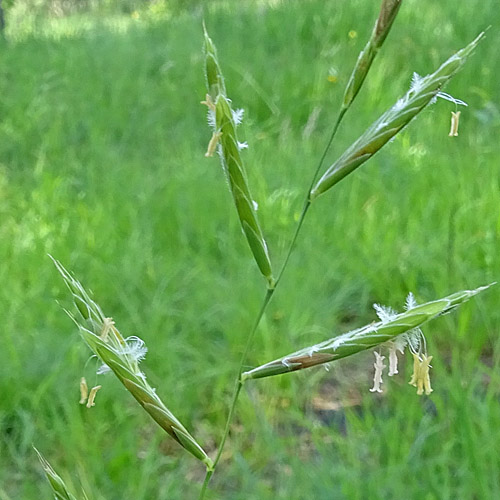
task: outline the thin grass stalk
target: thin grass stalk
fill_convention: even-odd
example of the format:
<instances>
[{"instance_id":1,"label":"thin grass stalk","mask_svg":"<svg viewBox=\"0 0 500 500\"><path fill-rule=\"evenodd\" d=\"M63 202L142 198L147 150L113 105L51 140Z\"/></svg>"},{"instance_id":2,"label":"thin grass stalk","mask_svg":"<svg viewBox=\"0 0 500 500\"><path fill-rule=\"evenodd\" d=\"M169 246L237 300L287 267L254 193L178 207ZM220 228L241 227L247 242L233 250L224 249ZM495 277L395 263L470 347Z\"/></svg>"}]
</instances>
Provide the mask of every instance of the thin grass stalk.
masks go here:
<instances>
[{"instance_id":1,"label":"thin grass stalk","mask_svg":"<svg viewBox=\"0 0 500 500\"><path fill-rule=\"evenodd\" d=\"M353 87L352 81L356 81L356 91L352 93L352 96L347 103L345 98L325 147L313 173L309 186L305 194L303 208L283 263L273 288L275 290L283 275L293 251L311 202L309 195L342 121L346 113L360 90L377 52L385 40L400 7L402 0L383 0L379 17L376 23L369 43L377 47L371 58L370 64L364 65L362 71L359 62L362 58L361 53L345 91L345 96L352 91L348 90ZM204 26L206 61L205 71L208 91L212 101L218 94L225 94L225 85L216 54L216 49ZM248 339L240 364L239 371L224 434L216 456L220 458L229 430L230 424L241 386L241 377L251 343L261 320L272 297L273 293L267 293ZM363 78L358 77L363 70Z\"/></svg>"},{"instance_id":2,"label":"thin grass stalk","mask_svg":"<svg viewBox=\"0 0 500 500\"><path fill-rule=\"evenodd\" d=\"M229 431L235 408L243 382L243 375L242 370L246 360L248 351L256 331L275 290L280 281L287 266L309 208L314 197L312 195L316 178L321 168L342 120L359 92L378 50L380 49L388 34L401 5L401 1L383 0L380 14L367 47L371 47L367 52L365 46L365 53L370 53L369 57L361 53L350 79L344 95L344 100L328 142L312 177L311 184L307 192L301 214L283 264L276 280L271 289L271 293L266 295L253 328L247 340L247 344L239 368L238 375L223 436L218 449L217 457L214 463L217 465L223 450ZM208 58L206 66L207 85L211 96L215 96L217 92L225 92L225 87L216 56ZM213 474L212 470L206 477L200 495L200 500L204 498L207 487ZM205 39L209 40L215 55L215 49L205 30ZM369 59L369 64L362 63ZM473 43L477 43L481 35Z\"/></svg>"},{"instance_id":3,"label":"thin grass stalk","mask_svg":"<svg viewBox=\"0 0 500 500\"><path fill-rule=\"evenodd\" d=\"M61 477L57 474L50 464L36 448L34 448L44 472L47 479L52 489L54 496L55 500L77 500L75 496L70 493L65 483Z\"/></svg>"},{"instance_id":4,"label":"thin grass stalk","mask_svg":"<svg viewBox=\"0 0 500 500\"><path fill-rule=\"evenodd\" d=\"M317 177L344 117L354 101L360 90L368 74L375 57L388 35L393 23L402 4L402 0L383 0L382 2L379 16L376 22L370 38L365 47L359 56L356 64L352 72L345 90L343 102L329 138L318 163L311 179L310 186L306 193L301 215L297 224L296 230L292 239L283 264L277 279L276 284L280 281L289 259L292 253L303 223L311 203L310 195Z\"/></svg>"},{"instance_id":5,"label":"thin grass stalk","mask_svg":"<svg viewBox=\"0 0 500 500\"><path fill-rule=\"evenodd\" d=\"M305 348L255 368L242 374L241 380L255 379L278 375L304 369L350 356L360 352L386 343L402 335L417 329L425 323L442 315L455 310L458 306L489 287L490 285L475 289L457 292L444 298L413 307L389 320L370 324L363 327Z\"/></svg>"},{"instance_id":6,"label":"thin grass stalk","mask_svg":"<svg viewBox=\"0 0 500 500\"><path fill-rule=\"evenodd\" d=\"M201 446L166 406L152 387L148 383L145 375L139 368L139 364L146 352L143 342L135 336L125 340L118 330L111 319L106 317L97 303L93 301L80 283L56 260L52 259L73 297L74 302L84 322L78 321L69 313L77 325L84 341L106 367L110 369L136 400L161 428L165 431L185 449L206 465L207 469L212 469L213 463Z\"/></svg>"},{"instance_id":7,"label":"thin grass stalk","mask_svg":"<svg viewBox=\"0 0 500 500\"><path fill-rule=\"evenodd\" d=\"M306 195L306 204L310 204L309 194L313 188L314 184L342 120L357 96L368 74L374 60L378 52L384 43L389 33L401 6L403 0L382 0L380 12L375 24L371 35L365 47L360 53L347 84L344 93L343 101L335 123L328 141L312 178L311 185Z\"/></svg>"}]
</instances>

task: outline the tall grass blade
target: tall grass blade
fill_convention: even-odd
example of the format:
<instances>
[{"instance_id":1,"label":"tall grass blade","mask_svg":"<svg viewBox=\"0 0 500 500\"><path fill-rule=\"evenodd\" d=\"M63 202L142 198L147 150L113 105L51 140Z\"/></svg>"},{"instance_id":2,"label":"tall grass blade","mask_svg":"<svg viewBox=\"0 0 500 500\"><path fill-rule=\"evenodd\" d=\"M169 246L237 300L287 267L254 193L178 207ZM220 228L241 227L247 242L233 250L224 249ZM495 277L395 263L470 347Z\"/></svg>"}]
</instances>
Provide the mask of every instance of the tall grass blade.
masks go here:
<instances>
[{"instance_id":1,"label":"tall grass blade","mask_svg":"<svg viewBox=\"0 0 500 500\"><path fill-rule=\"evenodd\" d=\"M243 373L241 380L261 378L282 374L299 370L340 359L377 346L393 339L398 336L417 328L428 321L453 310L461 304L490 286L489 285L472 290L461 291L441 299L416 306L396 316L389 321L373 323L352 331L298 351Z\"/></svg>"},{"instance_id":2,"label":"tall grass blade","mask_svg":"<svg viewBox=\"0 0 500 500\"><path fill-rule=\"evenodd\" d=\"M52 259L55 265L73 296L74 302L84 321L80 322L71 315L78 327L81 335L88 346L96 355L117 377L142 407L155 421L161 427L182 446L197 458L206 464L207 469L212 469L213 462L194 438L164 404L152 387L148 383L145 375L139 368L139 363L144 357L146 350L141 339L136 337L124 338L115 326L113 321L105 316L97 303L93 301L80 283L57 260Z\"/></svg>"},{"instance_id":3,"label":"tall grass blade","mask_svg":"<svg viewBox=\"0 0 500 500\"><path fill-rule=\"evenodd\" d=\"M274 288L275 282L273 276L271 263L266 242L258 220L254 201L250 193L246 173L240 152L241 146L237 139L236 128L239 120L238 115L232 108L230 100L227 96L223 77L218 60L215 46L205 30L205 71L208 95L206 103L209 108L209 121L213 127L214 134L211 141L207 155L211 155L214 149L217 148L225 175L227 179L242 228L260 271L267 280L269 288Z\"/></svg>"},{"instance_id":4,"label":"tall grass blade","mask_svg":"<svg viewBox=\"0 0 500 500\"><path fill-rule=\"evenodd\" d=\"M369 159L400 131L430 103L434 100L443 87L457 72L463 66L467 59L484 35L482 32L475 40L452 56L433 73L424 77L419 77L414 80L410 89L404 97L397 101L395 105L385 113L364 132L358 140L351 145L337 161L330 166L311 191L310 196L311 201L325 192Z\"/></svg>"}]
</instances>

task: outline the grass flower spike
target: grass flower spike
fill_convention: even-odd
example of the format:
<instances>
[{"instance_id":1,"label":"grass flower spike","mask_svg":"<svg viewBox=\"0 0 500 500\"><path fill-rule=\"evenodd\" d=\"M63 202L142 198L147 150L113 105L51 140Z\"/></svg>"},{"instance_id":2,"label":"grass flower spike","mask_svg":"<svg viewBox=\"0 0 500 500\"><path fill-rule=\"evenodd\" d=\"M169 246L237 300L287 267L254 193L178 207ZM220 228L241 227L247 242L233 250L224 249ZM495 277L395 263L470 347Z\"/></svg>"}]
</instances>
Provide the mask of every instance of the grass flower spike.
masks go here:
<instances>
[{"instance_id":1,"label":"grass flower spike","mask_svg":"<svg viewBox=\"0 0 500 500\"><path fill-rule=\"evenodd\" d=\"M390 319L371 324L293 353L255 368L242 374L242 381L282 374L304 369L321 364L337 360L380 345L390 341L397 341L402 334L410 334L407 339L411 351L413 352L412 339L411 333L428 321L441 315L450 312L462 303L490 286L470 290L462 291L441 299L416 306L408 309L404 313L396 314Z\"/></svg>"},{"instance_id":2,"label":"grass flower spike","mask_svg":"<svg viewBox=\"0 0 500 500\"><path fill-rule=\"evenodd\" d=\"M145 356L146 349L142 340L137 337L124 338L117 329L112 319L106 317L99 306L93 301L80 283L57 261L53 259L54 263L72 294L74 302L84 321L80 322L73 318L78 326L81 336L89 347L108 369L112 371L143 408L163 429L183 447L197 458L206 464L208 470L212 468L212 461L202 448L186 429L164 404L155 391L148 383L144 374L139 368L139 364ZM96 393L100 386L96 386L90 392L87 407L93 406ZM98 373L106 371L101 368Z\"/></svg>"},{"instance_id":3,"label":"grass flower spike","mask_svg":"<svg viewBox=\"0 0 500 500\"><path fill-rule=\"evenodd\" d=\"M205 30L205 69L207 88L206 100L201 102L208 106L208 119L213 131L205 156L212 156L217 149L226 176L242 228L259 269L268 282L268 288L272 289L275 285L270 258L265 240L256 214L256 204L251 195L241 155L241 150L247 147L246 143L239 142L236 133L236 128L242 117L242 110L233 111L230 100L226 95L224 80L218 61L215 46Z\"/></svg>"},{"instance_id":4,"label":"grass flower spike","mask_svg":"<svg viewBox=\"0 0 500 500\"><path fill-rule=\"evenodd\" d=\"M349 108L359 91L367 75L373 61L378 51L384 42L389 32L401 6L403 0L383 0L379 16L376 22L369 40L365 47L360 54L357 61L345 90L342 107L345 109Z\"/></svg>"},{"instance_id":5,"label":"grass flower spike","mask_svg":"<svg viewBox=\"0 0 500 500\"><path fill-rule=\"evenodd\" d=\"M337 161L330 166L311 191L310 196L311 201L325 192L368 160L399 132L430 103L434 100L444 86L456 73L462 66L484 35L482 32L475 40L452 56L433 73L427 76L414 80L410 89L404 97L397 101L395 105L385 113L364 132L358 140L351 145Z\"/></svg>"}]
</instances>

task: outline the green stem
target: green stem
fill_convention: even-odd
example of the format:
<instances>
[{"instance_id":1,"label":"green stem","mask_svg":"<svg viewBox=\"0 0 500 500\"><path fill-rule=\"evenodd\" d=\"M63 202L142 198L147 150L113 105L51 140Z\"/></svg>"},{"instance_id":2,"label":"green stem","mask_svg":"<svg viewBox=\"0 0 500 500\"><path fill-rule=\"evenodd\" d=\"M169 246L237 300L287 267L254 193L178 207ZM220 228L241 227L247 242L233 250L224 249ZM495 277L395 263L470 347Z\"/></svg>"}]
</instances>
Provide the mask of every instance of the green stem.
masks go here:
<instances>
[{"instance_id":1,"label":"green stem","mask_svg":"<svg viewBox=\"0 0 500 500\"><path fill-rule=\"evenodd\" d=\"M342 108L338 115L327 144L318 163L305 197L302 211L284 261L273 288L269 288L267 291L253 327L247 339L246 345L239 365L238 374L224 431L212 469L207 471L203 485L200 493L199 500L203 500L209 483L217 465L220 460L229 432L231 423L233 418L237 402L243 384L241 377L251 344L261 320L274 293L283 275L295 246L304 221L309 208L311 204L310 193L328 152L342 120L347 108Z\"/></svg>"},{"instance_id":2,"label":"green stem","mask_svg":"<svg viewBox=\"0 0 500 500\"><path fill-rule=\"evenodd\" d=\"M295 247L296 242L311 203L310 197L310 193L314 186L315 181L323 164L327 154L330 148L344 115L348 108L343 107L339 112L337 119L333 128L326 146L323 152L315 170L309 187L306 194L301 215L298 222L296 229L281 269L276 280L275 289L278 284L287 266L290 257Z\"/></svg>"},{"instance_id":3,"label":"green stem","mask_svg":"<svg viewBox=\"0 0 500 500\"><path fill-rule=\"evenodd\" d=\"M260 322L271 299L276 288L270 288L267 291L255 322L249 336L239 365L238 374L225 427L224 431L212 469L207 471L203 485L200 493L199 500L203 500L209 483L217 465L221 458L226 441L229 434L230 427L234 414L238 398L243 384L241 380L241 376L250 347Z\"/></svg>"},{"instance_id":4,"label":"green stem","mask_svg":"<svg viewBox=\"0 0 500 500\"><path fill-rule=\"evenodd\" d=\"M245 349L241 358L237 377L230 408L224 432L213 466L214 470L217 465L221 457L226 440L228 436L237 401L243 384L242 385L241 377L248 353L259 324L270 301L273 295L275 288L271 289L268 289L265 296L258 315L246 343Z\"/></svg>"},{"instance_id":5,"label":"green stem","mask_svg":"<svg viewBox=\"0 0 500 500\"><path fill-rule=\"evenodd\" d=\"M214 471L213 467L212 469L207 469L205 478L202 487L199 497L199 500L203 500L209 483Z\"/></svg>"},{"instance_id":6,"label":"green stem","mask_svg":"<svg viewBox=\"0 0 500 500\"><path fill-rule=\"evenodd\" d=\"M288 250L284 261L275 283L275 288L276 288L282 277L294 248L299 234L306 215L311 203L308 197L304 204L301 215L297 224L295 232Z\"/></svg>"},{"instance_id":7,"label":"green stem","mask_svg":"<svg viewBox=\"0 0 500 500\"><path fill-rule=\"evenodd\" d=\"M339 112L335 123L331 133L327 144L325 148L312 178L310 186L306 196L306 201L309 201L309 195L314 186L314 183L317 177L332 143L344 116L348 109L348 107L342 107Z\"/></svg>"}]
</instances>

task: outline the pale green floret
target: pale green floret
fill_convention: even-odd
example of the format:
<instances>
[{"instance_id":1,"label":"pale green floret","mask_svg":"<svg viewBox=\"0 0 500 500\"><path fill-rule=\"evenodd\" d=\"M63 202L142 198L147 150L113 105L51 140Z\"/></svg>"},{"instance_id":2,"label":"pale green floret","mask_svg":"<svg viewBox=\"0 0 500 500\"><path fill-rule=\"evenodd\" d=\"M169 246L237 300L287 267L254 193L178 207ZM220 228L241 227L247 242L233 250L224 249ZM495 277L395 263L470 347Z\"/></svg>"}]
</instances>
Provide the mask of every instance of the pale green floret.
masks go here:
<instances>
[{"instance_id":1,"label":"pale green floret","mask_svg":"<svg viewBox=\"0 0 500 500\"><path fill-rule=\"evenodd\" d=\"M204 25L203 24L205 43L205 73L208 92L213 101L214 101L219 94L226 94L224 79L218 63L216 48L209 36Z\"/></svg>"}]
</instances>

